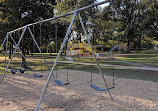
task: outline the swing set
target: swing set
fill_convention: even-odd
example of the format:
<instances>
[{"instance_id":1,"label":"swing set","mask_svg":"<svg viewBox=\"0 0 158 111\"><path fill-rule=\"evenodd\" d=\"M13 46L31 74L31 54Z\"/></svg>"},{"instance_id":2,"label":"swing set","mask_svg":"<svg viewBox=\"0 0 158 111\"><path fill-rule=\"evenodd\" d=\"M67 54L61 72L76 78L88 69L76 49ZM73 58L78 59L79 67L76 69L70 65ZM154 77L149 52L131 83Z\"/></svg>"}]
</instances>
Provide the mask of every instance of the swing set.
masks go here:
<instances>
[{"instance_id":1,"label":"swing set","mask_svg":"<svg viewBox=\"0 0 158 111\"><path fill-rule=\"evenodd\" d=\"M85 35L88 43L92 51L93 58L94 58L98 68L99 72L102 76L106 88L101 88L93 83L92 78L92 72L91 74L91 78L90 87L98 91L107 91L112 99L114 99L113 98L110 92L111 89L115 88L114 80L114 76L113 79L113 84L110 88L108 85L103 73L101 69L98 61L95 54L94 53L93 47L90 41L90 35L88 34L84 24L81 17L80 12L87 9L93 8L99 5L100 5L111 2L109 1L111 0L106 0L101 2L92 4L88 6L83 7L78 9L77 10L66 13L59 16L54 16L56 17L51 18L41 21L30 24L27 25L9 32L7 34L0 48L0 51L6 42L5 61L6 59L7 47L8 42L8 38L11 38L16 47L15 48L10 60L9 61L7 67L6 66L1 80L0 82L1 84L3 80L7 71L8 70L10 65L17 50L19 50L23 58L26 60L26 57L24 55L20 49L19 46L23 38L26 31L27 29L34 43L41 55L41 56L45 62L45 63L50 71L46 84L41 95L35 110L36 111L38 110L44 96L49 83L52 77L52 75L55 80L55 83L60 86L68 85L69 84L68 75L68 64L67 67L67 82L65 83L63 83L58 79L57 74L57 69L56 72L56 77L55 74L55 69L57 65L59 59L65 45L67 46L68 43L70 31L77 15ZM65 37L59 51L55 61L52 68L50 70L50 68L35 38L35 36L31 30L31 28L30 27L35 25L40 24L40 38L41 36L41 24L47 22L54 20L56 21L55 29L56 47L56 53L57 51L57 40L58 36L57 34L58 28L57 23L57 19L62 17L66 17L66 22L67 20L67 16L72 15L73 13L73 16L70 23L68 27L66 25L66 29L67 31ZM19 39L18 43L16 43L11 34L18 31L22 31L22 33ZM33 73L34 77L38 78L39 76L31 67L31 65L26 61L26 62L30 68ZM22 73L24 73L26 69L25 68L21 68L19 71ZM114 46L114 48L106 54L108 55L118 46ZM17 70L12 69L11 71L14 75L15 74ZM67 49L67 47L66 46L66 51ZM6 60L5 63L6 65ZM67 54L66 56L68 56Z\"/></svg>"}]
</instances>

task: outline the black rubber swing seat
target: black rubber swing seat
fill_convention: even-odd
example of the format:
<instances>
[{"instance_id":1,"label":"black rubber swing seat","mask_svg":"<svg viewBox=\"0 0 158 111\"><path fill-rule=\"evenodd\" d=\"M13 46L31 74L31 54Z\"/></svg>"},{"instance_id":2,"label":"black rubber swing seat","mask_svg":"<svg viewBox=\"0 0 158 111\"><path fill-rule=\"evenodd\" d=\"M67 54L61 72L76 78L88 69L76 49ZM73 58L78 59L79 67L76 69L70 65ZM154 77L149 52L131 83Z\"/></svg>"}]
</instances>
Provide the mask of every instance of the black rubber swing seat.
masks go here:
<instances>
[{"instance_id":1,"label":"black rubber swing seat","mask_svg":"<svg viewBox=\"0 0 158 111\"><path fill-rule=\"evenodd\" d=\"M24 68L20 68L22 69L17 69L21 72L19 73L23 73L27 70Z\"/></svg>"},{"instance_id":2,"label":"black rubber swing seat","mask_svg":"<svg viewBox=\"0 0 158 111\"><path fill-rule=\"evenodd\" d=\"M71 83L67 82L69 83L65 83L64 85L69 85Z\"/></svg>"},{"instance_id":3,"label":"black rubber swing seat","mask_svg":"<svg viewBox=\"0 0 158 111\"><path fill-rule=\"evenodd\" d=\"M68 82L64 84L59 80L57 79L56 78L55 83L59 86L69 85L71 83Z\"/></svg>"},{"instance_id":4,"label":"black rubber swing seat","mask_svg":"<svg viewBox=\"0 0 158 111\"><path fill-rule=\"evenodd\" d=\"M33 74L34 78L44 77L42 76L44 75L39 75L36 73Z\"/></svg>"},{"instance_id":5,"label":"black rubber swing seat","mask_svg":"<svg viewBox=\"0 0 158 111\"><path fill-rule=\"evenodd\" d=\"M98 91L106 91L114 88L116 87L113 87L106 89L99 88L99 87L93 84L91 84L90 87Z\"/></svg>"},{"instance_id":6,"label":"black rubber swing seat","mask_svg":"<svg viewBox=\"0 0 158 111\"><path fill-rule=\"evenodd\" d=\"M17 70L15 69L11 69L13 70L10 70L12 74L16 74Z\"/></svg>"},{"instance_id":7,"label":"black rubber swing seat","mask_svg":"<svg viewBox=\"0 0 158 111\"><path fill-rule=\"evenodd\" d=\"M64 85L60 80L56 79L55 82L58 86L64 86Z\"/></svg>"}]
</instances>

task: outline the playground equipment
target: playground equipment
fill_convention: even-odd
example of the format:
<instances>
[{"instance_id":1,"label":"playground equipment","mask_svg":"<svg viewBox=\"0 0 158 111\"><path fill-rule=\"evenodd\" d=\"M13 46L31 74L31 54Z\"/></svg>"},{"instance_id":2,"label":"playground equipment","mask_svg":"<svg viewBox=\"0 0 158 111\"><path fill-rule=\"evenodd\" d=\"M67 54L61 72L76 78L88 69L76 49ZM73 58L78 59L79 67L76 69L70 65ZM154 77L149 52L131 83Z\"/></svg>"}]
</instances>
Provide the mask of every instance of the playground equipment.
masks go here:
<instances>
[{"instance_id":1,"label":"playground equipment","mask_svg":"<svg viewBox=\"0 0 158 111\"><path fill-rule=\"evenodd\" d=\"M56 69L55 83L59 86L62 86L70 84L69 82L68 75L68 63L67 64L67 82L64 84L59 80L57 74L58 76L58 70ZM56 21L55 26L55 30L56 44L56 54L57 52L57 48L58 50L57 46L57 42L58 34L57 35L58 29L57 31L58 27L57 24L57 20L54 21ZM66 47L66 51L67 51L67 47L68 41L67 39ZM67 16L66 18L66 24L67 24ZM67 25L66 25L66 29L67 29ZM68 59L67 61L68 62Z\"/></svg>"},{"instance_id":2,"label":"playground equipment","mask_svg":"<svg viewBox=\"0 0 158 111\"><path fill-rule=\"evenodd\" d=\"M26 72L26 69L24 68L20 68L22 69L17 69L21 72L19 73L24 73L25 70Z\"/></svg>"},{"instance_id":3,"label":"playground equipment","mask_svg":"<svg viewBox=\"0 0 158 111\"><path fill-rule=\"evenodd\" d=\"M75 43L71 46L69 51L66 51L67 54L71 56L73 56L80 55L80 56L84 55L88 55L92 54L92 51L88 43L83 42L81 43ZM95 49L96 51L99 46L101 49L101 54L103 54L104 50L104 45L93 45L94 49L95 50L93 50L95 55L97 56L97 51L96 53ZM108 56L115 48L116 50L117 45L116 45L105 55L103 56Z\"/></svg>"},{"instance_id":4,"label":"playground equipment","mask_svg":"<svg viewBox=\"0 0 158 111\"><path fill-rule=\"evenodd\" d=\"M92 51L89 44L84 42L82 43L74 43L71 47L69 51L66 51L67 54L72 56L79 55L87 55L92 54ZM95 56L96 54L96 53L93 49Z\"/></svg>"},{"instance_id":5,"label":"playground equipment","mask_svg":"<svg viewBox=\"0 0 158 111\"><path fill-rule=\"evenodd\" d=\"M91 60L91 78L90 83L91 81L90 87L98 91L105 91L115 88L114 73L114 52L113 55L113 79L112 86L107 89L108 88L101 88L97 86L93 83L93 79L92 68L92 57ZM94 7L92 10L92 21L93 23L91 24L94 24ZM107 57L117 46L117 45L113 47L106 55ZM103 53L104 47L103 45L96 45L95 48L96 50L96 47L101 47L101 50ZM102 75L103 80L106 86L107 83L105 79L104 75ZM93 39L94 41L93 37L94 39L93 34L92 32L92 34L92 46L94 42ZM112 39L113 43L114 46L114 40L112 36L113 41ZM113 97L109 94L111 97L111 98ZM99 58L99 55L95 55L98 56ZM100 67L99 70L101 71ZM94 30L93 28L92 30ZM99 54L98 52L97 54Z\"/></svg>"},{"instance_id":6,"label":"playground equipment","mask_svg":"<svg viewBox=\"0 0 158 111\"><path fill-rule=\"evenodd\" d=\"M89 85L96 90L101 91L108 91L109 94L112 99L112 96L110 92L111 87L109 87L103 74L98 61L96 58L96 56L91 44L90 40L90 36L88 35L82 20L82 18L80 14L80 12L87 9L92 8L96 6L110 2L110 0L106 0L104 1L87 6L65 14L48 19L41 21L35 23L29 24L20 28L14 30L7 33L7 35L2 44L0 49L1 51L1 49L8 38L9 37L11 37L11 35L14 31L15 32L19 30L22 30L22 33L20 38L17 44L15 42L16 47L10 60L6 68L2 77L1 81L1 83L4 78L8 68L10 68L9 67L17 49L19 49L20 52L24 58L26 58L25 57L21 51L19 47L19 45L21 42L24 35L26 31L27 30L28 30L34 42L38 49L41 54L42 58L44 59L46 64L47 64L47 62L44 57L39 47L31 30L30 27L31 26L42 23L49 21L55 20L59 18L67 16L73 14L73 16L67 31L61 47L55 61L48 78L45 86L39 100L35 110L36 111L38 110L43 98L46 91L48 85L50 81L52 76L54 76L54 72L60 56L65 45L68 39L69 34L74 21L76 17L77 16L78 16L80 24L81 24L83 30L88 42L89 48L86 49L90 51L91 51L92 54L95 60L100 73L102 76L106 88L104 89L100 88L97 86L93 84ZM58 80L56 80L56 83L59 85L63 86L62 82ZM33 70L32 71L35 73Z\"/></svg>"},{"instance_id":7,"label":"playground equipment","mask_svg":"<svg viewBox=\"0 0 158 111\"><path fill-rule=\"evenodd\" d=\"M108 56L117 46L116 44L105 56Z\"/></svg>"},{"instance_id":8,"label":"playground equipment","mask_svg":"<svg viewBox=\"0 0 158 111\"><path fill-rule=\"evenodd\" d=\"M19 47L20 44L23 38L24 34L26 31L28 29L34 42L38 49L45 62L45 63L49 69L50 69L45 58L42 53L38 45L32 32L31 33L31 29L26 26L27 27L24 27L14 31L8 32L1 46L0 51L5 43L6 41L6 45L5 58L5 65L6 63L7 48L8 46L8 40L10 37L12 41L16 47L11 57L11 59L10 59L8 64L6 68L4 64L4 69L5 69L1 80L0 82L1 84L3 80L7 71L8 70L10 65L12 61L14 56L16 55L14 54L18 51L16 50L19 50L22 56L26 61L26 62L28 65L30 69L33 73L33 75L35 78L42 77L40 74L40 76L36 73L35 72L31 67L30 63L28 62L27 62L26 58ZM12 36L12 33L19 31L20 30L22 30L22 33L18 42L17 44ZM21 72L19 73L23 73L27 70L25 68L22 68L18 69L12 69L10 70L12 74L14 74L18 71L17 70Z\"/></svg>"},{"instance_id":9,"label":"playground equipment","mask_svg":"<svg viewBox=\"0 0 158 111\"><path fill-rule=\"evenodd\" d=\"M17 70L16 69L12 69L11 72L12 74L16 74Z\"/></svg>"}]
</instances>

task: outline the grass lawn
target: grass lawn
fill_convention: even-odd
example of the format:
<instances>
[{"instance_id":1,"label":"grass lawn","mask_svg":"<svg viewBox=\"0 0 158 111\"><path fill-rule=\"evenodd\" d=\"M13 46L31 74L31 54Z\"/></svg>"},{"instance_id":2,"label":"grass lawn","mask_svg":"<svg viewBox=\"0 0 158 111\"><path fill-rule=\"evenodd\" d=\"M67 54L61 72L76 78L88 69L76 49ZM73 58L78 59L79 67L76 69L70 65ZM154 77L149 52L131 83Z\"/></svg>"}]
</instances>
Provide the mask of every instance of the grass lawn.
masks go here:
<instances>
[{"instance_id":1,"label":"grass lawn","mask_svg":"<svg viewBox=\"0 0 158 111\"><path fill-rule=\"evenodd\" d=\"M115 68L114 71L115 78L116 77L131 79L137 79L141 80L150 81L158 82L158 75L156 71L152 71L138 70L133 69L119 68ZM71 69L81 71L91 72L91 66L92 68L92 72L95 73L99 74L99 72L97 68L97 66L92 66L77 64L70 64L68 65L69 69ZM104 74L108 76L112 76L113 74L113 68L111 67L101 67L102 70ZM62 63L59 63L58 66L59 70L61 68L66 68L66 64Z\"/></svg>"},{"instance_id":2,"label":"grass lawn","mask_svg":"<svg viewBox=\"0 0 158 111\"><path fill-rule=\"evenodd\" d=\"M115 54L114 61L115 59L114 64L116 65L131 66L135 66L137 67L141 65L137 65L139 64L151 66L156 67L158 67L158 51L150 50L143 50L141 51L131 51L130 53L122 54ZM92 63L90 62L95 63L95 61L92 57L92 60L91 57L73 57L73 60L76 62L90 63ZM114 58L110 56L108 57L106 58L108 59L102 58L103 57L98 58L99 63L105 64L109 64L112 65L113 63L112 59ZM131 63L126 63L126 62L130 62ZM132 64L132 63L136 63L136 64Z\"/></svg>"},{"instance_id":3,"label":"grass lawn","mask_svg":"<svg viewBox=\"0 0 158 111\"><path fill-rule=\"evenodd\" d=\"M116 61L117 60L128 62L137 63L146 65L156 67L158 67L158 51L150 50L143 50L141 51L132 51L131 53L127 54L122 54L115 57Z\"/></svg>"},{"instance_id":4,"label":"grass lawn","mask_svg":"<svg viewBox=\"0 0 158 111\"><path fill-rule=\"evenodd\" d=\"M103 64L114 65L112 64L117 65L130 66L136 66L138 65L129 64L117 61L114 61L106 59L101 58L97 58L97 59L100 64ZM73 57L73 60L76 62L89 63L96 63L94 58L88 57ZM112 59L114 58L109 58Z\"/></svg>"},{"instance_id":5,"label":"grass lawn","mask_svg":"<svg viewBox=\"0 0 158 111\"><path fill-rule=\"evenodd\" d=\"M158 58L158 51L139 51L137 52L132 52L129 54L124 54L120 56L114 57L118 60L126 61L131 62L144 64L152 66L158 66L157 62ZM120 68L115 68L114 73L115 71L115 77L125 78L130 79L137 79L149 81L153 81L158 82L158 75L156 71L149 71L139 70ZM47 66L46 64L45 66L44 60L39 59L41 58L40 54L34 54L34 56L28 55L26 56L27 60L30 64L32 69L36 71L41 71L39 70L45 71L49 70ZM85 65L70 63L72 64L68 64L68 68L71 69L81 71L91 72L91 66L92 68L92 72L95 73L99 73L97 67L95 66ZM21 59L20 55L16 54L17 56L14 58L12 63L9 68L11 69L15 68L17 69L21 67ZM93 64L95 62L93 58L92 60L90 57L75 57L72 59L77 62L81 62L90 63L91 61L91 59ZM56 54L51 54L53 55L48 54L44 54L45 57L48 62L49 67L52 68L54 61L56 57ZM112 76L112 67L101 67L103 71L104 74L108 76ZM0 57L0 74L3 74L4 66L4 55L1 54ZM67 64L65 63L58 63L57 65L57 69L65 69L67 68ZM113 62L112 61L106 60L98 59L100 63L107 64L113 64ZM120 65L129 65L124 63L115 62L115 64ZM61 61L66 61L64 57L62 57L58 60ZM7 64L9 59L7 57ZM10 72L8 69L8 74L10 74ZM29 66L27 65L26 65L27 67ZM42 66L41 64L42 62ZM29 70L28 68L27 70Z\"/></svg>"},{"instance_id":6,"label":"grass lawn","mask_svg":"<svg viewBox=\"0 0 158 111\"><path fill-rule=\"evenodd\" d=\"M130 69L120 68L116 68L115 67L114 72L115 77L123 78L132 79L137 79L141 80L150 81L158 82L158 75L156 71L150 71L140 70ZM95 73L99 74L99 72L96 66L85 65L77 64L68 64L68 69L76 70L78 71L82 71L91 72L91 68L92 68L92 72ZM108 76L112 76L113 75L112 71L113 73L113 68L111 67L101 67L102 70L104 74ZM47 71L48 69L46 65L43 65L42 70L40 66L31 67L36 71L41 71L39 70ZM58 63L57 65L57 69L65 69L67 68L67 64L65 63ZM53 62L49 62L49 65L52 66ZM1 75L3 72L3 68L0 68L1 70ZM8 73L9 75L9 70ZM30 70L29 72L31 73ZM60 74L59 72L58 74ZM89 76L90 78L90 75Z\"/></svg>"}]
</instances>

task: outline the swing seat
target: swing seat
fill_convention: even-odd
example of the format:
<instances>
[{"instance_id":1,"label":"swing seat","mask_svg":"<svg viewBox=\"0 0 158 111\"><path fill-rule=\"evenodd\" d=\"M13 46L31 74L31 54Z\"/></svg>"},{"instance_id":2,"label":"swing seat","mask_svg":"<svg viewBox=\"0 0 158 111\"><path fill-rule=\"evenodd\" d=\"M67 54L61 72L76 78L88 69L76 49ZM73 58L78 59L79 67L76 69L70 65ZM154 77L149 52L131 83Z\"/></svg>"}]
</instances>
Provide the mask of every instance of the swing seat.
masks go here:
<instances>
[{"instance_id":1,"label":"swing seat","mask_svg":"<svg viewBox=\"0 0 158 111\"><path fill-rule=\"evenodd\" d=\"M39 78L39 75L36 73L33 74L34 78Z\"/></svg>"},{"instance_id":2,"label":"swing seat","mask_svg":"<svg viewBox=\"0 0 158 111\"><path fill-rule=\"evenodd\" d=\"M13 70L10 70L12 74L16 74L17 70L15 69L11 69Z\"/></svg>"},{"instance_id":3,"label":"swing seat","mask_svg":"<svg viewBox=\"0 0 158 111\"><path fill-rule=\"evenodd\" d=\"M91 84L90 87L96 90L100 91L104 91L109 90L115 88L114 86L107 89L104 89L100 88L97 86L93 84Z\"/></svg>"},{"instance_id":4,"label":"swing seat","mask_svg":"<svg viewBox=\"0 0 158 111\"><path fill-rule=\"evenodd\" d=\"M96 90L101 91L106 91L108 89L104 89L100 88L97 86L93 84L91 84L90 87Z\"/></svg>"},{"instance_id":5,"label":"swing seat","mask_svg":"<svg viewBox=\"0 0 158 111\"><path fill-rule=\"evenodd\" d=\"M65 83L64 85L69 85L71 83L67 82L69 83Z\"/></svg>"},{"instance_id":6,"label":"swing seat","mask_svg":"<svg viewBox=\"0 0 158 111\"><path fill-rule=\"evenodd\" d=\"M21 72L19 73L23 73L27 70L24 68L20 68L22 69L17 69Z\"/></svg>"},{"instance_id":7,"label":"swing seat","mask_svg":"<svg viewBox=\"0 0 158 111\"><path fill-rule=\"evenodd\" d=\"M55 80L55 83L59 86L64 86L64 84L59 80Z\"/></svg>"}]
</instances>

